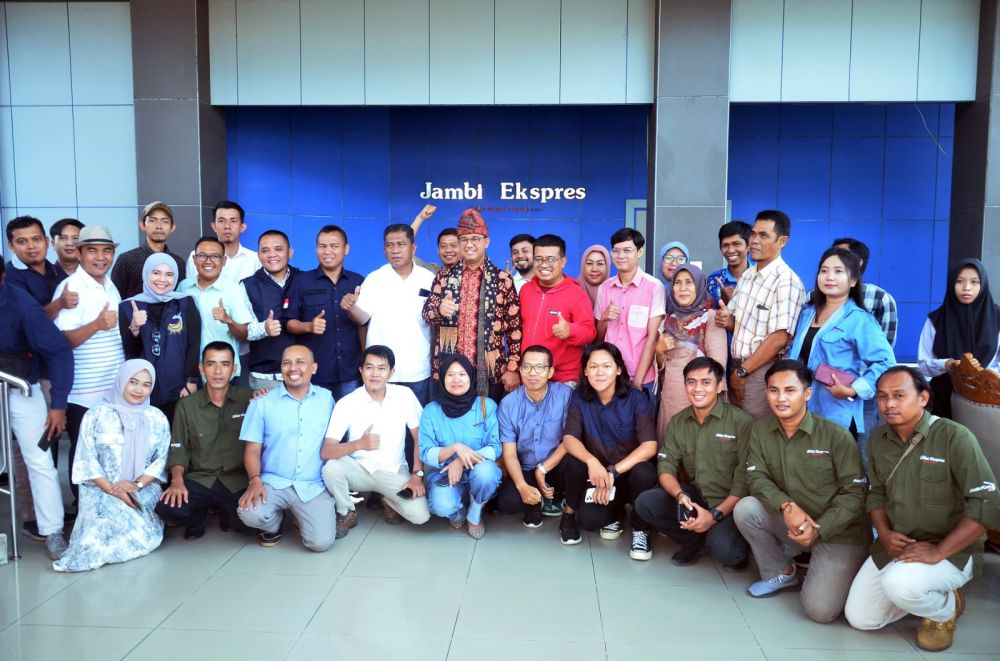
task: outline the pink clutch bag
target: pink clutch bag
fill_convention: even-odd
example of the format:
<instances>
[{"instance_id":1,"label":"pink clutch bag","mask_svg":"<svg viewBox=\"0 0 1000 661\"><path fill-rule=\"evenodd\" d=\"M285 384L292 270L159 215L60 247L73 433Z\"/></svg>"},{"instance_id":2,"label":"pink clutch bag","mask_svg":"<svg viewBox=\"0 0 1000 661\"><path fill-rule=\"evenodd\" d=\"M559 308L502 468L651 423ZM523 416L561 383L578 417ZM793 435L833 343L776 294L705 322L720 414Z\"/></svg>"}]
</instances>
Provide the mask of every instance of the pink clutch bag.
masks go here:
<instances>
[{"instance_id":1,"label":"pink clutch bag","mask_svg":"<svg viewBox=\"0 0 1000 661\"><path fill-rule=\"evenodd\" d=\"M857 377L850 373L833 367L825 363L821 363L814 374L814 379L819 382L830 387L834 385L833 376L836 375L838 381L843 385L850 386Z\"/></svg>"}]
</instances>

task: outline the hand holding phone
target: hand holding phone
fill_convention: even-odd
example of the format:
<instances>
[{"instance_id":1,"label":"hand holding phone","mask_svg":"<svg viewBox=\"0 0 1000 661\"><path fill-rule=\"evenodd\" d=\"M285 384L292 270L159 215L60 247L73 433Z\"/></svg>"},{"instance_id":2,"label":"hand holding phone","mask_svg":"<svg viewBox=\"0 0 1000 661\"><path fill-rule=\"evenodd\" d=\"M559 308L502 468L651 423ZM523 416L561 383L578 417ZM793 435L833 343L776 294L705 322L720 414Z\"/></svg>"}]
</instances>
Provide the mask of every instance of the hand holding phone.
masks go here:
<instances>
[{"instance_id":1,"label":"hand holding phone","mask_svg":"<svg viewBox=\"0 0 1000 661\"><path fill-rule=\"evenodd\" d=\"M397 492L397 496L405 500L412 500L414 496L412 488L408 487Z\"/></svg>"}]
</instances>

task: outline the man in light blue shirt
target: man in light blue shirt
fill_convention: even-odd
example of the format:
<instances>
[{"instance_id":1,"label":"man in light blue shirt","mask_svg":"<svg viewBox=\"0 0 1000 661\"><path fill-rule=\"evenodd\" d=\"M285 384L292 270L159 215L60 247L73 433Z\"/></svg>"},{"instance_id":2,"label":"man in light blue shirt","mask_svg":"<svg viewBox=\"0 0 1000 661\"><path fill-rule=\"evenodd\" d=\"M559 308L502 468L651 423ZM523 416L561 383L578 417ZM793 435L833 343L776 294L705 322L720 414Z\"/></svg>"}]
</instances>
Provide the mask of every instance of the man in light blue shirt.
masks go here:
<instances>
[{"instance_id":1,"label":"man in light blue shirt","mask_svg":"<svg viewBox=\"0 0 1000 661\"><path fill-rule=\"evenodd\" d=\"M214 237L204 236L197 242L193 256L196 273L186 279L177 287L177 291L193 298L200 314L202 331L201 338L201 353L210 342L223 341L231 345L237 356L247 352L243 347L247 339L249 323L256 320L245 291L238 282L220 278L226 259L223 243ZM240 377L241 369L238 363L235 376Z\"/></svg>"},{"instance_id":2,"label":"man in light blue shirt","mask_svg":"<svg viewBox=\"0 0 1000 661\"><path fill-rule=\"evenodd\" d=\"M336 515L334 499L326 490L321 473L323 462L319 455L334 402L330 391L310 384L318 366L310 349L300 345L293 345L284 351L281 362L282 384L263 397L251 402L239 435L244 444L244 461L250 483L239 502L239 516L246 525L259 529L259 543L268 548L281 540L281 525L286 509L294 515L306 548L321 553L334 545Z\"/></svg>"},{"instance_id":3,"label":"man in light blue shirt","mask_svg":"<svg viewBox=\"0 0 1000 661\"><path fill-rule=\"evenodd\" d=\"M506 514L523 513L523 526L534 529L542 525L542 516L560 516L563 509L552 501L556 490L564 490L564 478L561 461L566 452L562 444L563 430L568 404L573 390L563 383L549 381L554 373L552 353L543 345L533 345L524 350L520 366L522 386L503 399L498 408L499 438L502 444L502 454L508 475L507 481L502 484L498 500L499 509Z\"/></svg>"}]
</instances>

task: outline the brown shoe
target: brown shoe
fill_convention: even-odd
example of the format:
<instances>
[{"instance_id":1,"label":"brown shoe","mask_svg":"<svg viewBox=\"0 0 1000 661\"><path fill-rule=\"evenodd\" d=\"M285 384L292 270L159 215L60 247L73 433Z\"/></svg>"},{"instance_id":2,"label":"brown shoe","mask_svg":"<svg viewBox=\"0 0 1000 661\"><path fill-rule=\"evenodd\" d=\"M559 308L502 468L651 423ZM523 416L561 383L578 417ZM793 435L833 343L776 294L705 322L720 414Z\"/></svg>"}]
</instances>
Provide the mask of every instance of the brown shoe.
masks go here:
<instances>
[{"instance_id":1,"label":"brown shoe","mask_svg":"<svg viewBox=\"0 0 1000 661\"><path fill-rule=\"evenodd\" d=\"M399 525L403 523L402 515L395 510L388 502L387 500L383 499L384 521L390 525Z\"/></svg>"},{"instance_id":2,"label":"brown shoe","mask_svg":"<svg viewBox=\"0 0 1000 661\"><path fill-rule=\"evenodd\" d=\"M346 536L350 530L357 525L358 521L356 510L352 509L345 515L336 514L336 539L340 539Z\"/></svg>"},{"instance_id":3,"label":"brown shoe","mask_svg":"<svg viewBox=\"0 0 1000 661\"><path fill-rule=\"evenodd\" d=\"M920 649L931 652L938 652L946 650L952 645L954 633L956 626L957 612L947 622L939 622L928 619L923 619L918 627L916 638L916 644Z\"/></svg>"}]
</instances>

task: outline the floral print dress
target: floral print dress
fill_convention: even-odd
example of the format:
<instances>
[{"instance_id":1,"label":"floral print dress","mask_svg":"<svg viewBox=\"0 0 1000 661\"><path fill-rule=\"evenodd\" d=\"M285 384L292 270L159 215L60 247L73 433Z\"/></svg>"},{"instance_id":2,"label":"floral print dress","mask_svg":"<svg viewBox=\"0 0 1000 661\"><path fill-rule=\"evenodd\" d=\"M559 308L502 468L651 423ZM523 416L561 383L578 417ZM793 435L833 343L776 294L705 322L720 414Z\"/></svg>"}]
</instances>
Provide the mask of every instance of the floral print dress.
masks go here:
<instances>
[{"instance_id":1,"label":"floral print dress","mask_svg":"<svg viewBox=\"0 0 1000 661\"><path fill-rule=\"evenodd\" d=\"M67 551L53 566L56 571L73 572L95 569L105 564L123 562L146 555L158 547L163 539L163 523L153 510L162 492L161 484L166 478L165 468L170 438L169 424L161 411L151 407L146 412L146 427L151 436L143 474L157 479L135 494L143 507L135 510L119 499L104 492L93 483L94 479L104 477L112 484L120 480L122 468L123 427L117 412L108 406L101 405L88 410L83 419L73 469L72 481L80 485L78 514Z\"/></svg>"}]
</instances>

